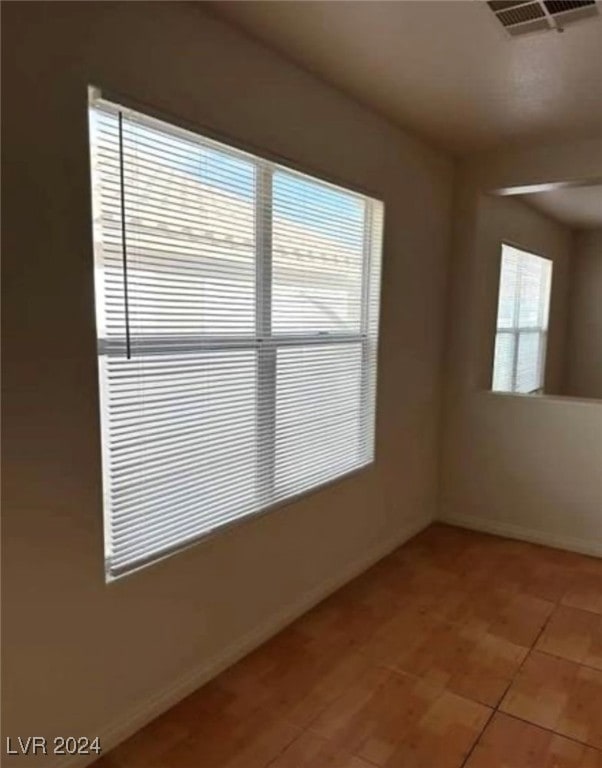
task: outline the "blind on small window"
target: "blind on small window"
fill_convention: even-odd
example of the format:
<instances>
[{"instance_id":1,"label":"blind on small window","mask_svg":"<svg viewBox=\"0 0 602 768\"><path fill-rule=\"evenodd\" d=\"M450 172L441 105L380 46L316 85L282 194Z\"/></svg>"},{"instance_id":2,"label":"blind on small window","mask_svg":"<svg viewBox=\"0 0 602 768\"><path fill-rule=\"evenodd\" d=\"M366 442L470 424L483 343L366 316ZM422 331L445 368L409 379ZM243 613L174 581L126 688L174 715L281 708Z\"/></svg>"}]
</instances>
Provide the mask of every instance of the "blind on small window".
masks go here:
<instances>
[{"instance_id":1,"label":"blind on small window","mask_svg":"<svg viewBox=\"0 0 602 768\"><path fill-rule=\"evenodd\" d=\"M492 389L498 391L525 393L534 393L543 390L552 268L552 261L504 244L502 250Z\"/></svg>"},{"instance_id":2,"label":"blind on small window","mask_svg":"<svg viewBox=\"0 0 602 768\"><path fill-rule=\"evenodd\" d=\"M187 545L221 527L327 483L373 462L380 271L383 210L381 202L308 176L92 95L90 106L96 293L103 465L106 569L110 579Z\"/></svg>"}]
</instances>

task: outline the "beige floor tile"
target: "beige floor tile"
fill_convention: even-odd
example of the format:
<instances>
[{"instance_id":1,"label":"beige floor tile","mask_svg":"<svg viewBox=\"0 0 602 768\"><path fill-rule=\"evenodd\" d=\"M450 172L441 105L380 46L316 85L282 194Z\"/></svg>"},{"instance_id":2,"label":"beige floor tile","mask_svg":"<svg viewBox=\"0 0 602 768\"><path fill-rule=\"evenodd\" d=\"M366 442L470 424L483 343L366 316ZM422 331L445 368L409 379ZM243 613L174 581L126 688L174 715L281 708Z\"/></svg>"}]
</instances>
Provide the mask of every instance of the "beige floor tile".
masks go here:
<instances>
[{"instance_id":1,"label":"beige floor tile","mask_svg":"<svg viewBox=\"0 0 602 768\"><path fill-rule=\"evenodd\" d=\"M586 562L581 569L576 569L569 586L562 597L562 604L568 606L602 614L602 570L596 573L593 564Z\"/></svg>"},{"instance_id":2,"label":"beige floor tile","mask_svg":"<svg viewBox=\"0 0 602 768\"><path fill-rule=\"evenodd\" d=\"M558 606L537 643L536 649L570 660L602 670L602 615L565 606Z\"/></svg>"},{"instance_id":3,"label":"beige floor tile","mask_svg":"<svg viewBox=\"0 0 602 768\"><path fill-rule=\"evenodd\" d=\"M346 749L336 746L312 733L306 732L301 735L289 746L270 764L268 768L374 768L371 764L350 753Z\"/></svg>"},{"instance_id":4,"label":"beige floor tile","mask_svg":"<svg viewBox=\"0 0 602 768\"><path fill-rule=\"evenodd\" d=\"M497 713L489 723L464 768L602 768L602 752L591 747L587 747L551 732L501 713Z\"/></svg>"},{"instance_id":5,"label":"beige floor tile","mask_svg":"<svg viewBox=\"0 0 602 768\"><path fill-rule=\"evenodd\" d=\"M426 616L403 616L386 626L373 640L362 649L374 661L406 673L421 677L435 687L445 689L489 706L497 705L527 653L527 649L491 634L481 628L464 626L436 620Z\"/></svg>"},{"instance_id":6,"label":"beige floor tile","mask_svg":"<svg viewBox=\"0 0 602 768\"><path fill-rule=\"evenodd\" d=\"M557 732L562 735L581 741L602 750L602 672L562 659L535 651L530 654L500 706L501 711Z\"/></svg>"},{"instance_id":7,"label":"beige floor tile","mask_svg":"<svg viewBox=\"0 0 602 768\"><path fill-rule=\"evenodd\" d=\"M440 766L458 766L489 717L490 711L485 706L438 689L419 679L389 671L384 677L375 675L361 681L327 709L311 726L311 730L333 743L345 748L374 765L383 766L411 765L412 762L430 760L445 753L448 757Z\"/></svg>"},{"instance_id":8,"label":"beige floor tile","mask_svg":"<svg viewBox=\"0 0 602 768\"><path fill-rule=\"evenodd\" d=\"M470 752L466 768L601 768L602 730L602 683L600 633L602 606L602 560L435 524L361 575L253 652L97 761L98 768L433 768L461 768ZM500 708L528 723L491 710L507 690ZM528 651L539 635L538 651Z\"/></svg>"}]
</instances>

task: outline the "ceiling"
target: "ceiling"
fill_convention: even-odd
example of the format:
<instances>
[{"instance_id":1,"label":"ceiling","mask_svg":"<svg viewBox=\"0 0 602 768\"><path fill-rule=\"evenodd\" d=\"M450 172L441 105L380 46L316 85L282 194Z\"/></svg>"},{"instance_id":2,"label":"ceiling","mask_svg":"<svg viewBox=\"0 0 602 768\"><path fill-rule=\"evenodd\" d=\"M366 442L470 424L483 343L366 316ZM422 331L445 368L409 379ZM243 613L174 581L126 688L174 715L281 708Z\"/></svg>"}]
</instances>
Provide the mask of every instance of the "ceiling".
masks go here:
<instances>
[{"instance_id":1,"label":"ceiling","mask_svg":"<svg viewBox=\"0 0 602 768\"><path fill-rule=\"evenodd\" d=\"M521 197L530 205L557 220L574 228L602 228L602 184L589 186L568 187L541 193L525 195Z\"/></svg>"},{"instance_id":2,"label":"ceiling","mask_svg":"<svg viewBox=\"0 0 602 768\"><path fill-rule=\"evenodd\" d=\"M431 142L458 155L510 143L548 141L592 137L602 135L602 16L568 26L562 34L551 31L510 38L483 0L359 0L353 3L339 0L271 2L263 0L223 1L203 3L219 16L240 27L289 58L405 128L429 138Z\"/></svg>"}]
</instances>

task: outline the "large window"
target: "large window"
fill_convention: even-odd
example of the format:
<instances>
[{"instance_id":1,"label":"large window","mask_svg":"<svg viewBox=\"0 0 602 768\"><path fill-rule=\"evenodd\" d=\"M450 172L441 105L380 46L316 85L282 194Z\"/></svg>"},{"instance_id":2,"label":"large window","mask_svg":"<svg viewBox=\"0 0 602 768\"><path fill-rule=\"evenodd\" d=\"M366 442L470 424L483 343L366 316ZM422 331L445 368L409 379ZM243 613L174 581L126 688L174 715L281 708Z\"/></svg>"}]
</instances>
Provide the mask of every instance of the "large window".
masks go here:
<instances>
[{"instance_id":1,"label":"large window","mask_svg":"<svg viewBox=\"0 0 602 768\"><path fill-rule=\"evenodd\" d=\"M497 391L524 393L535 393L543 391L552 267L552 261L504 244L502 250L492 390Z\"/></svg>"},{"instance_id":2,"label":"large window","mask_svg":"<svg viewBox=\"0 0 602 768\"><path fill-rule=\"evenodd\" d=\"M96 288L104 490L106 568L109 579L170 553L221 527L334 480L373 461L379 292L383 207L380 202L305 175L107 101L93 93L90 106Z\"/></svg>"}]
</instances>

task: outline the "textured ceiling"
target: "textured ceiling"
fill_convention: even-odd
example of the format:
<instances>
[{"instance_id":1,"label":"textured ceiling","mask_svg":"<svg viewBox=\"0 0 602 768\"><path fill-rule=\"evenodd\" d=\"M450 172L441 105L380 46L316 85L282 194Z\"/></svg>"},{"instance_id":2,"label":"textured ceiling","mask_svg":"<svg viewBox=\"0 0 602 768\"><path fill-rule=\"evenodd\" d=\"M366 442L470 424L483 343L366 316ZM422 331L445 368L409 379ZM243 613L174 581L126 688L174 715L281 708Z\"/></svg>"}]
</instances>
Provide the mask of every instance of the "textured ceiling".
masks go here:
<instances>
[{"instance_id":1,"label":"textured ceiling","mask_svg":"<svg viewBox=\"0 0 602 768\"><path fill-rule=\"evenodd\" d=\"M252 0L202 3L217 15L237 25L292 60L406 128L429 138L433 143L459 154L507 144L591 137L602 134L602 17L568 26L563 33L546 32L510 39L483 0L460 0L344 1L268 2Z\"/></svg>"},{"instance_id":2,"label":"textured ceiling","mask_svg":"<svg viewBox=\"0 0 602 768\"><path fill-rule=\"evenodd\" d=\"M541 193L525 195L521 197L531 205L562 223L567 224L575 228L602 228L602 184L593 186L569 187Z\"/></svg>"}]
</instances>

